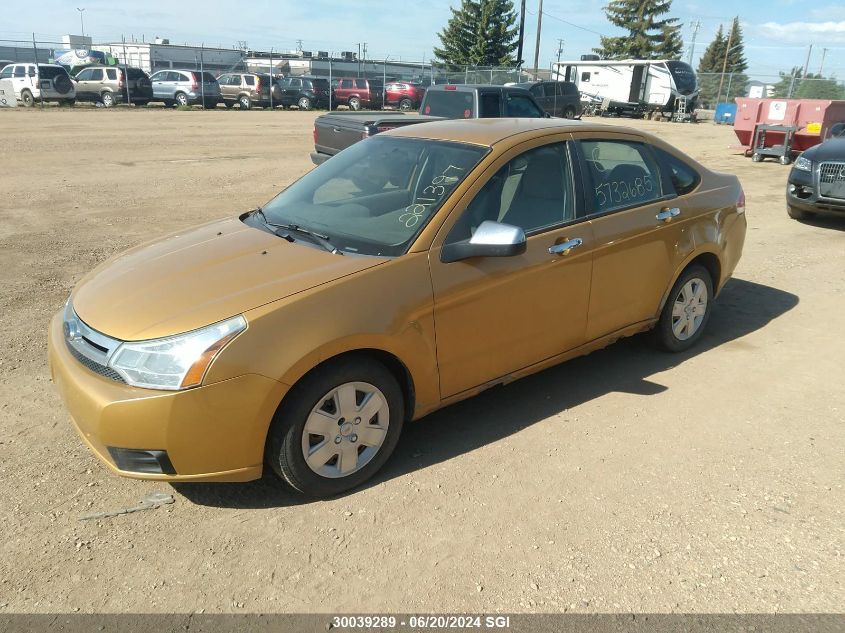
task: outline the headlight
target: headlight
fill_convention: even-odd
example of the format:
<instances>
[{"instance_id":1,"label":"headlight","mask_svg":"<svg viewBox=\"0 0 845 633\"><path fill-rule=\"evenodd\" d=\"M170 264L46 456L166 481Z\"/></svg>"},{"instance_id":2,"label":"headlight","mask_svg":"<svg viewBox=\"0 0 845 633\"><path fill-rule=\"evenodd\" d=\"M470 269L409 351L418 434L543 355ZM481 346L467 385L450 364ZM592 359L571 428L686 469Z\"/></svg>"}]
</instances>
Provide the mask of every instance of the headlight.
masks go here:
<instances>
[{"instance_id":1,"label":"headlight","mask_svg":"<svg viewBox=\"0 0 845 633\"><path fill-rule=\"evenodd\" d=\"M137 342L123 342L108 360L109 366L119 373L128 384L140 387L169 390L184 389L200 385L210 364L220 350L246 328L246 321L241 315L215 324L177 336Z\"/></svg>"},{"instance_id":2,"label":"headlight","mask_svg":"<svg viewBox=\"0 0 845 633\"><path fill-rule=\"evenodd\" d=\"M796 160L794 164L795 169L808 172L813 170L812 169L813 164L812 161L800 155Z\"/></svg>"}]
</instances>

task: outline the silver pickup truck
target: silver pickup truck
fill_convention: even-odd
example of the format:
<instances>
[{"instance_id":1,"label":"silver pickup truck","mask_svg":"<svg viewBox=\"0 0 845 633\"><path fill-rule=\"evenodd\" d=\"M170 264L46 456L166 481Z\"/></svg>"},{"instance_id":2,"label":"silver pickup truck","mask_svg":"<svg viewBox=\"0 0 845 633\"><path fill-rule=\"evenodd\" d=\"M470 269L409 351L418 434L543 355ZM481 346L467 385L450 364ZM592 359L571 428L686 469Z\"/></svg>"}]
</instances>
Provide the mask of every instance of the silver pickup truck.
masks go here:
<instances>
[{"instance_id":1,"label":"silver pickup truck","mask_svg":"<svg viewBox=\"0 0 845 633\"><path fill-rule=\"evenodd\" d=\"M365 138L393 128L447 118L453 119L513 117L525 117L540 118L549 116L527 90L518 86L458 85L432 85L426 92L417 115L413 114L368 112L331 112L315 119L314 132L315 149L311 154L312 163L319 165L344 149Z\"/></svg>"}]
</instances>

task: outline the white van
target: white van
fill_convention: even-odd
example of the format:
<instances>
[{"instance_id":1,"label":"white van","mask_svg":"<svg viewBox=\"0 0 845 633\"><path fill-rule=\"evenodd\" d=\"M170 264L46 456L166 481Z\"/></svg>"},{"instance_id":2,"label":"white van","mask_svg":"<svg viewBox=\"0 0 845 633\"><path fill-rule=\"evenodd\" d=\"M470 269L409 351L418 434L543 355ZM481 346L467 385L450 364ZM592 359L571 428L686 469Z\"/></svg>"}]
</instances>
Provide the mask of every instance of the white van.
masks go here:
<instances>
[{"instance_id":1,"label":"white van","mask_svg":"<svg viewBox=\"0 0 845 633\"><path fill-rule=\"evenodd\" d=\"M76 93L72 80L63 66L52 64L15 63L6 65L0 72L0 79L6 79L12 82L16 99L22 102L25 107L29 107L42 98L46 101L57 101L72 105L75 101Z\"/></svg>"}]
</instances>

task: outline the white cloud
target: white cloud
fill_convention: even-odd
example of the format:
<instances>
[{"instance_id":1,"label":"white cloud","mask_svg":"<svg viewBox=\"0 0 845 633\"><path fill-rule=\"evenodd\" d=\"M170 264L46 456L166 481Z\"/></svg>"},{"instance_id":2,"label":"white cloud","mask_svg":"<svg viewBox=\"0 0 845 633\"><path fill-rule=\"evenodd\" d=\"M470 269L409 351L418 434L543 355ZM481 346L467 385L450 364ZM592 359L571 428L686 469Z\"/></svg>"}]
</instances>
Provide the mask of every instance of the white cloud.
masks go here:
<instances>
[{"instance_id":1,"label":"white cloud","mask_svg":"<svg viewBox=\"0 0 845 633\"><path fill-rule=\"evenodd\" d=\"M845 44L845 20L840 21L810 22L792 22L788 23L768 22L758 26L754 29L758 35L783 43L807 44L812 43L817 45L832 44Z\"/></svg>"}]
</instances>

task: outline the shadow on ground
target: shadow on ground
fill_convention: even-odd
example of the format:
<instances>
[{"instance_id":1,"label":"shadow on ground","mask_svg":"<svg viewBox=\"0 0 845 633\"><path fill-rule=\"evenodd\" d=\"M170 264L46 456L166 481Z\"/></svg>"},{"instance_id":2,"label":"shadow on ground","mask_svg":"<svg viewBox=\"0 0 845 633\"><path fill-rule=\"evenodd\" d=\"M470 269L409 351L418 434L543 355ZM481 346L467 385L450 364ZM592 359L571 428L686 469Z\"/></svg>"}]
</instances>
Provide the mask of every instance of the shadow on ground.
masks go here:
<instances>
[{"instance_id":1,"label":"shadow on ground","mask_svg":"<svg viewBox=\"0 0 845 633\"><path fill-rule=\"evenodd\" d=\"M715 305L706 332L692 349L680 354L671 354L654 350L649 344L645 335L623 340L609 347L443 409L407 426L394 455L388 463L366 486L370 486L454 458L511 435L543 419L612 392L652 395L667 390L665 386L649 381L648 377L676 366L688 359L758 330L796 306L799 300L797 296L771 287L735 278L727 284ZM261 508L298 505L310 501L288 491L269 471L261 480L244 484L174 484L176 490L194 503L216 507Z\"/></svg>"}]
</instances>

